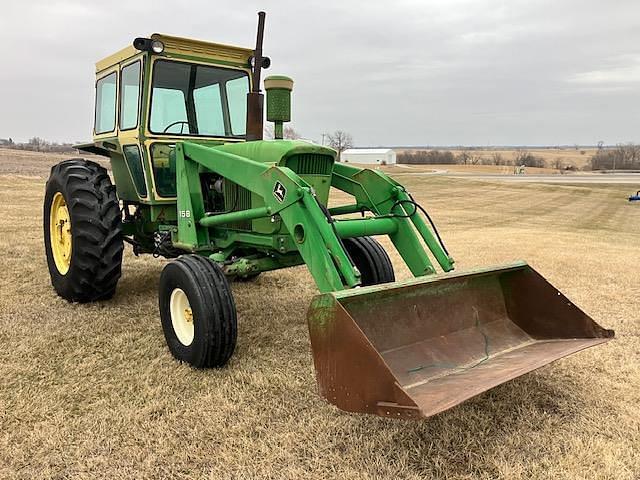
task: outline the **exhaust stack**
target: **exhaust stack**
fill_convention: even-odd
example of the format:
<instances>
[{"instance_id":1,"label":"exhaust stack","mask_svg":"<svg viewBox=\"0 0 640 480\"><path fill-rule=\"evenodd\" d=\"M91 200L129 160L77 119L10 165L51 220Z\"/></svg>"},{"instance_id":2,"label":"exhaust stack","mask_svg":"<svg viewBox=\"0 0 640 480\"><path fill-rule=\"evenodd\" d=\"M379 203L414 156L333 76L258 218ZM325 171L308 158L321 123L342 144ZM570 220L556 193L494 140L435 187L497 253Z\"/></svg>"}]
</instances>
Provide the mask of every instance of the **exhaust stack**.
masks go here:
<instances>
[{"instance_id":1,"label":"exhaust stack","mask_svg":"<svg viewBox=\"0 0 640 480\"><path fill-rule=\"evenodd\" d=\"M263 119L264 99L263 95L260 91L260 85L261 69L270 67L270 58L262 56L262 51L264 32L264 28L266 13L262 11L258 13L258 23L256 43L256 47L253 55L250 60L253 69L251 90L247 95L247 118L246 139L250 141L263 139Z\"/></svg>"}]
</instances>

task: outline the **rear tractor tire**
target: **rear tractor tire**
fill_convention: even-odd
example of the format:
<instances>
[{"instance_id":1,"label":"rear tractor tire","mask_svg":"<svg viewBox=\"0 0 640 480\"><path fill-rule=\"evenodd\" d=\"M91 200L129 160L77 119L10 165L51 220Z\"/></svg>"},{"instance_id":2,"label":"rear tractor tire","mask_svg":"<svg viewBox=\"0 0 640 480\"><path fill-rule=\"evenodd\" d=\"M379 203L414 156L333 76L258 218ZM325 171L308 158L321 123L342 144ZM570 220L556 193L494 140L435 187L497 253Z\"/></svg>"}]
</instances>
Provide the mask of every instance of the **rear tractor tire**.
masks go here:
<instances>
[{"instance_id":1,"label":"rear tractor tire","mask_svg":"<svg viewBox=\"0 0 640 480\"><path fill-rule=\"evenodd\" d=\"M44 204L44 239L47 262L52 284L58 294L69 301L86 302L108 299L114 295L121 272L123 245L121 229L121 212L115 189L105 169L98 164L81 159L72 159L61 162L53 167L46 185Z\"/></svg>"},{"instance_id":2,"label":"rear tractor tire","mask_svg":"<svg viewBox=\"0 0 640 480\"><path fill-rule=\"evenodd\" d=\"M223 367L234 353L237 336L237 326L236 309L230 286L221 268L214 262L205 257L197 255L183 255L165 266L160 277L159 296L159 306L162 325L167 344L174 357L197 368Z\"/></svg>"},{"instance_id":3,"label":"rear tractor tire","mask_svg":"<svg viewBox=\"0 0 640 480\"><path fill-rule=\"evenodd\" d=\"M363 237L349 238L343 240L343 243L349 255L360 272L362 286L376 285L395 281L393 266L386 252L380 243L368 236Z\"/></svg>"}]
</instances>

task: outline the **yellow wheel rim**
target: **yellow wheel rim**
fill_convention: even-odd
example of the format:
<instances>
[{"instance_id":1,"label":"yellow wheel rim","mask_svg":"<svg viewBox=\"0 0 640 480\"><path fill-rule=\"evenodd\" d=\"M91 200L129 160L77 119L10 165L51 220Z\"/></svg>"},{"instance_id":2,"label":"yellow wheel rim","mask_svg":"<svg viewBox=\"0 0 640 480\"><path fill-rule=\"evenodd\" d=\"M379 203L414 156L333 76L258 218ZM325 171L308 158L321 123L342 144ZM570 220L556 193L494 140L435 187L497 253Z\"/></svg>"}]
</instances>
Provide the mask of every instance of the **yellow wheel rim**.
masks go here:
<instances>
[{"instance_id":1,"label":"yellow wheel rim","mask_svg":"<svg viewBox=\"0 0 640 480\"><path fill-rule=\"evenodd\" d=\"M169 303L172 326L179 341L185 346L190 346L194 338L194 333L193 313L188 299L184 291L179 288L175 288L172 292Z\"/></svg>"},{"instance_id":2,"label":"yellow wheel rim","mask_svg":"<svg viewBox=\"0 0 640 480\"><path fill-rule=\"evenodd\" d=\"M57 270L61 275L65 275L68 271L70 267L72 248L71 221L66 201L61 193L57 191L52 200L50 212L50 241L52 254Z\"/></svg>"}]
</instances>

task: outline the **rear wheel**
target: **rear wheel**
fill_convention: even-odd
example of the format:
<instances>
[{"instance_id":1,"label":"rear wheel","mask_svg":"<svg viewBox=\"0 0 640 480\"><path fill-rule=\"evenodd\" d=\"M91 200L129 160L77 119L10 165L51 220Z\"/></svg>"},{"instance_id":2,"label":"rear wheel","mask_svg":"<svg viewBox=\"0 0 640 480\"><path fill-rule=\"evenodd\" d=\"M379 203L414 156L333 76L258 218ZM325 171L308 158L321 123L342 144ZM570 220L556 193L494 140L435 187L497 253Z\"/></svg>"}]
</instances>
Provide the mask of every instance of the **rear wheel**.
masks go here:
<instances>
[{"instance_id":1,"label":"rear wheel","mask_svg":"<svg viewBox=\"0 0 640 480\"><path fill-rule=\"evenodd\" d=\"M360 272L362 285L365 286L391 282L395 282L395 277L392 264L387 254L382 246L375 239L365 236L364 237L348 238L343 240L344 245L349 255Z\"/></svg>"},{"instance_id":2,"label":"rear wheel","mask_svg":"<svg viewBox=\"0 0 640 480\"><path fill-rule=\"evenodd\" d=\"M160 315L165 338L169 349L175 358L198 368L222 367L227 363L234 351L237 337L237 322L235 305L229 284L222 270L215 262L198 255L183 255L165 266L160 277L159 298Z\"/></svg>"},{"instance_id":3,"label":"rear wheel","mask_svg":"<svg viewBox=\"0 0 640 480\"><path fill-rule=\"evenodd\" d=\"M98 164L81 159L70 159L54 166L46 185L44 204L44 239L46 256L52 284L59 295L69 301L86 302L110 298L114 294L121 272L123 245L121 230L121 213L115 189L105 169Z\"/></svg>"}]
</instances>

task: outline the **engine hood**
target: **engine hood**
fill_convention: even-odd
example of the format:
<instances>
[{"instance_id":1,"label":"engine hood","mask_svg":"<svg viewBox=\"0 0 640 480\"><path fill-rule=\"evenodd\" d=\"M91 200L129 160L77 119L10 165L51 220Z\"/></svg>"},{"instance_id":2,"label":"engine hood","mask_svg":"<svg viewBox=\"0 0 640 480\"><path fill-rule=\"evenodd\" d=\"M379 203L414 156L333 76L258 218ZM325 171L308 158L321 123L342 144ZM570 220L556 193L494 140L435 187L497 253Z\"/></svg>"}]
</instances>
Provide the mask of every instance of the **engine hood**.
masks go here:
<instances>
[{"instance_id":1,"label":"engine hood","mask_svg":"<svg viewBox=\"0 0 640 480\"><path fill-rule=\"evenodd\" d=\"M218 149L228 153L244 157L259 162L268 163L281 164L288 158L295 155L306 154L311 154L329 156L334 162L337 154L336 151L330 148L299 140L274 140L270 141L255 141L239 143L232 143L209 147L214 149Z\"/></svg>"}]
</instances>

